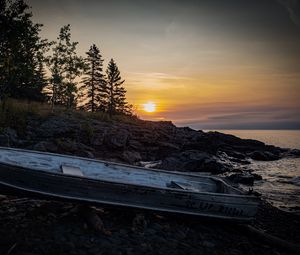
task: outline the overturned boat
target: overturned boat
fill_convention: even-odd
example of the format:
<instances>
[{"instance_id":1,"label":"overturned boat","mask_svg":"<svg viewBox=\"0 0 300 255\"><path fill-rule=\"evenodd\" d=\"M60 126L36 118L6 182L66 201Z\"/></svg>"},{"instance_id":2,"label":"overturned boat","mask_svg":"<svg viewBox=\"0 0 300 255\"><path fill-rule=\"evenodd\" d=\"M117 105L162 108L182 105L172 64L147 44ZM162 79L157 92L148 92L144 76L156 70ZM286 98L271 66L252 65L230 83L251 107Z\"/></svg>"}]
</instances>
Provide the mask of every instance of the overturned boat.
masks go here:
<instances>
[{"instance_id":1,"label":"overturned boat","mask_svg":"<svg viewBox=\"0 0 300 255\"><path fill-rule=\"evenodd\" d=\"M0 193L12 192L24 196L30 196L47 197L53 199L60 199L78 202L87 202L93 204L106 204L147 209L195 215L241 221L250 220L255 216L259 201L257 197L250 194L246 194L240 190L227 184L223 179L216 177L144 168L109 162L72 156L17 149L0 147Z\"/></svg>"}]
</instances>

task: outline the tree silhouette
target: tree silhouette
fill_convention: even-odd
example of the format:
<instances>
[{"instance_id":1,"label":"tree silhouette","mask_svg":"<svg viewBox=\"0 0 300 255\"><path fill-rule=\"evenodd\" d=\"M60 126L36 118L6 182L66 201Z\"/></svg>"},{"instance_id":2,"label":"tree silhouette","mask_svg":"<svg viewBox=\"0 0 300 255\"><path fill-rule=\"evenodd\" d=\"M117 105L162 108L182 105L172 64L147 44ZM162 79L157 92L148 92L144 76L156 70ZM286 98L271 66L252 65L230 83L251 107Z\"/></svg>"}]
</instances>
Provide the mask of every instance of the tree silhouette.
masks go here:
<instances>
[{"instance_id":1,"label":"tree silhouette","mask_svg":"<svg viewBox=\"0 0 300 255\"><path fill-rule=\"evenodd\" d=\"M91 46L85 59L77 55L76 50L78 42L72 42L71 38L70 25L63 26L60 30L57 42L50 42L46 39L42 39L39 34L43 25L32 23L32 14L24 0L0 0L0 102L6 97L11 97L24 99L41 101L47 98L51 100L52 106L57 105L62 105L69 108L78 106L79 92L84 96L82 98L84 102L83 108L88 111L104 111L110 114L131 114L131 107L126 101L126 91L123 86L124 80L121 78L119 69L112 58L106 71L107 77L103 74L103 60L99 50L95 44ZM82 87L78 90L79 78L84 73L85 75ZM45 57L51 46L52 46L52 55ZM50 72L50 77L47 77L46 65Z\"/></svg>"},{"instance_id":2,"label":"tree silhouette","mask_svg":"<svg viewBox=\"0 0 300 255\"><path fill-rule=\"evenodd\" d=\"M63 105L68 108L77 106L77 95L78 89L77 87L78 83L75 79L81 76L85 68L84 61L82 57L77 56L76 49L78 42L71 42L70 25L65 25L60 30L59 37L57 38L58 42L55 43L55 47L53 49L53 55L49 59L48 63L51 74L49 90L50 88L52 95L51 97L52 105Z\"/></svg>"},{"instance_id":3,"label":"tree silhouette","mask_svg":"<svg viewBox=\"0 0 300 255\"><path fill-rule=\"evenodd\" d=\"M106 106L107 102L106 97L106 82L105 77L103 74L103 60L99 50L97 46L94 43L90 48L88 52L86 52L87 56L85 60L86 66L87 68L85 72L86 76L83 80L83 84L80 89L83 94L82 98L83 103L84 101L83 109L93 112L97 110L104 110Z\"/></svg>"},{"instance_id":4,"label":"tree silhouette","mask_svg":"<svg viewBox=\"0 0 300 255\"><path fill-rule=\"evenodd\" d=\"M112 59L111 59L108 65L108 67L106 71L107 75L107 98L108 102L107 106L107 110L110 115L117 113L129 114L131 110L131 109L127 102L126 101L126 91L124 87L122 86L125 80L122 80L121 75L120 77L120 72L114 60Z\"/></svg>"},{"instance_id":5,"label":"tree silhouette","mask_svg":"<svg viewBox=\"0 0 300 255\"><path fill-rule=\"evenodd\" d=\"M11 96L17 98L24 98L32 100L43 100L44 98L42 92L47 83L42 71L40 72L43 67L43 57L49 46L50 45L46 39L42 40L39 35L42 25L40 24L35 24L31 21L32 15L28 10L29 6L22 0L11 1L1 0L0 3L0 100L4 98L4 95Z\"/></svg>"}]
</instances>

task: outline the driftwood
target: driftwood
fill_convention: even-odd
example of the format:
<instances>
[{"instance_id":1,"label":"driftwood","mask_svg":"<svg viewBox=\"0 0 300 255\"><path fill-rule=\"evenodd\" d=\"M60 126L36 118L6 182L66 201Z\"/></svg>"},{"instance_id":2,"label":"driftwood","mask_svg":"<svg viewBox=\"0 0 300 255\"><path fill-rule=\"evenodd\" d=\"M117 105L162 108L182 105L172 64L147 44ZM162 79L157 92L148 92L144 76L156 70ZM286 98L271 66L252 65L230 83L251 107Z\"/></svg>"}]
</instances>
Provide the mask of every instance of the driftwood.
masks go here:
<instances>
[{"instance_id":1,"label":"driftwood","mask_svg":"<svg viewBox=\"0 0 300 255\"><path fill-rule=\"evenodd\" d=\"M289 242L282 239L274 236L270 234L268 234L262 230L255 228L249 225L245 225L241 226L247 233L248 234L252 237L259 240L259 241L263 241L275 247L282 249L291 253L292 254L300 254L300 246Z\"/></svg>"},{"instance_id":2,"label":"driftwood","mask_svg":"<svg viewBox=\"0 0 300 255\"><path fill-rule=\"evenodd\" d=\"M6 255L10 255L17 245L17 243L14 243L7 252Z\"/></svg>"},{"instance_id":3,"label":"driftwood","mask_svg":"<svg viewBox=\"0 0 300 255\"><path fill-rule=\"evenodd\" d=\"M64 209L66 211L59 216L61 218L67 217L72 214L75 213L79 212L78 211L78 206L70 205L72 206L65 206Z\"/></svg>"},{"instance_id":4,"label":"driftwood","mask_svg":"<svg viewBox=\"0 0 300 255\"><path fill-rule=\"evenodd\" d=\"M86 222L88 227L89 227L94 230L97 231L101 232L106 235L110 235L111 233L111 232L105 229L103 222L97 213L97 210L92 207L81 205L83 206L79 206L79 212L82 216Z\"/></svg>"},{"instance_id":5,"label":"driftwood","mask_svg":"<svg viewBox=\"0 0 300 255\"><path fill-rule=\"evenodd\" d=\"M18 198L16 199L10 199L6 200L10 203L12 203L19 204L26 203L34 201L38 201L37 200L29 198Z\"/></svg>"}]
</instances>

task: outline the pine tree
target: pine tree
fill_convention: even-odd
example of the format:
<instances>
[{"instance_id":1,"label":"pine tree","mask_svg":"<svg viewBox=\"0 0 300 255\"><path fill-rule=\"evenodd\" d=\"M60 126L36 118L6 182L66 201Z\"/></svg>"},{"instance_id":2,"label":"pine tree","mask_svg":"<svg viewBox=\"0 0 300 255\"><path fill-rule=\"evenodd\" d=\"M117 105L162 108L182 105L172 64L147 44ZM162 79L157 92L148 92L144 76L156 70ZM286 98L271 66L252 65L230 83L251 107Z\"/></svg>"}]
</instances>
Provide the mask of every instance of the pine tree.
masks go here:
<instances>
[{"instance_id":1,"label":"pine tree","mask_svg":"<svg viewBox=\"0 0 300 255\"><path fill-rule=\"evenodd\" d=\"M71 42L70 24L62 27L58 38L58 42L53 49L53 55L49 59L48 63L51 74L50 84L52 85L47 88L51 91L52 96L51 97L52 105L63 105L69 108L77 106L77 95L78 91L76 78L81 76L85 68L84 61L82 57L77 56L76 49L78 42Z\"/></svg>"},{"instance_id":2,"label":"pine tree","mask_svg":"<svg viewBox=\"0 0 300 255\"><path fill-rule=\"evenodd\" d=\"M114 60L112 59L111 59L108 65L107 72L106 70L107 76L107 89L108 99L107 110L110 115L118 113L127 114L131 113L130 112L130 107L126 101L126 91L124 87L122 86L125 80L122 80L121 75L120 77L120 72Z\"/></svg>"},{"instance_id":3,"label":"pine tree","mask_svg":"<svg viewBox=\"0 0 300 255\"><path fill-rule=\"evenodd\" d=\"M1 0L0 3L0 101L5 95L17 98L22 98L38 100L43 100L42 90L46 83L44 82L36 84L36 72L39 68L38 56L45 53L49 44L47 40L42 40L39 35L42 25L40 24L34 24L31 19L32 15L29 11L29 6L22 0L9 1L7 0Z\"/></svg>"},{"instance_id":4,"label":"pine tree","mask_svg":"<svg viewBox=\"0 0 300 255\"><path fill-rule=\"evenodd\" d=\"M86 52L87 56L85 60L87 69L85 73L86 75L83 81L83 85L80 89L83 94L82 101L84 102L83 109L93 112L97 110L101 110L105 109L106 103L106 82L105 78L103 74L103 60L99 50L97 46L94 43L90 48L88 52Z\"/></svg>"},{"instance_id":5,"label":"pine tree","mask_svg":"<svg viewBox=\"0 0 300 255\"><path fill-rule=\"evenodd\" d=\"M44 89L48 84L48 80L46 77L46 73L45 69L44 64L43 62L39 62L37 67L34 71L34 75L32 83L34 84L34 88L32 88L32 92L33 91L35 96L31 99L33 99L37 101L46 101L47 95L44 91Z\"/></svg>"}]
</instances>

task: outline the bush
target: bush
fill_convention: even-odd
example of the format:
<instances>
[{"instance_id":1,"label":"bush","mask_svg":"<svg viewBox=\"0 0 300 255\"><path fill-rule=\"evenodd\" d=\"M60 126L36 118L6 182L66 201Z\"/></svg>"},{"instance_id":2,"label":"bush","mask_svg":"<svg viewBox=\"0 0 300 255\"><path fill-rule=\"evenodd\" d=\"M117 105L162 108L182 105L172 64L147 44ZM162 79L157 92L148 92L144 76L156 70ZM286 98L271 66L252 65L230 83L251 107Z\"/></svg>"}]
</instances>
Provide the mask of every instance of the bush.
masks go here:
<instances>
[{"instance_id":1,"label":"bush","mask_svg":"<svg viewBox=\"0 0 300 255\"><path fill-rule=\"evenodd\" d=\"M105 122L112 122L114 121L126 123L135 123L139 121L138 117L129 115L120 114L111 116L105 112L87 112L80 110L71 109L67 109L62 106L55 106L53 110L50 104L32 101L28 101L20 100L10 98L1 102L0 107L0 133L5 129L3 128L9 127L16 130L19 136L21 136L26 134L27 125L30 118L47 119L49 116L63 114L67 113L76 116L81 119L85 119L87 123L83 128L86 132L87 135L90 139L93 135L92 124L89 121L94 119Z\"/></svg>"},{"instance_id":2,"label":"bush","mask_svg":"<svg viewBox=\"0 0 300 255\"><path fill-rule=\"evenodd\" d=\"M5 127L9 127L15 129L19 135L25 135L28 119L28 117L31 116L36 115L40 117L48 117L51 112L51 107L47 104L36 102L21 101L14 99L8 99L1 102L0 109L0 129L4 129Z\"/></svg>"}]
</instances>

